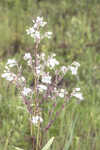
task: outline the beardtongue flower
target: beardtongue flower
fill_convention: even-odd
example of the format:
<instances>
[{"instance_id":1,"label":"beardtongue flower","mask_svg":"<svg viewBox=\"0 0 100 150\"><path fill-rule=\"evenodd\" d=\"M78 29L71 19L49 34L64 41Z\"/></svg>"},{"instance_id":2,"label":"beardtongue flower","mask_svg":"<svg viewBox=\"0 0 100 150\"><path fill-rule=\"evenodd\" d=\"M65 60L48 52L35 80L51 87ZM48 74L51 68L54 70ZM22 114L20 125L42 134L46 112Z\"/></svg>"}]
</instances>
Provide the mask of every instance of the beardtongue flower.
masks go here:
<instances>
[{"instance_id":1,"label":"beardtongue flower","mask_svg":"<svg viewBox=\"0 0 100 150\"><path fill-rule=\"evenodd\" d=\"M71 70L72 74L73 75L77 75L78 68L76 67L70 66L69 69Z\"/></svg>"},{"instance_id":2,"label":"beardtongue flower","mask_svg":"<svg viewBox=\"0 0 100 150\"><path fill-rule=\"evenodd\" d=\"M83 100L84 99L82 93L78 92L74 93L71 95L73 96L79 99L79 100Z\"/></svg>"},{"instance_id":3,"label":"beardtongue flower","mask_svg":"<svg viewBox=\"0 0 100 150\"><path fill-rule=\"evenodd\" d=\"M52 78L49 74L48 72L46 75L46 73L42 75L42 82L47 84L51 84L51 78Z\"/></svg>"},{"instance_id":4,"label":"beardtongue flower","mask_svg":"<svg viewBox=\"0 0 100 150\"><path fill-rule=\"evenodd\" d=\"M13 81L16 77L17 76L13 73L9 72L6 72L2 74L2 78L4 78L9 81Z\"/></svg>"},{"instance_id":5,"label":"beardtongue flower","mask_svg":"<svg viewBox=\"0 0 100 150\"><path fill-rule=\"evenodd\" d=\"M61 71L64 75L68 70L68 68L66 66L62 66L61 69Z\"/></svg>"},{"instance_id":6,"label":"beardtongue flower","mask_svg":"<svg viewBox=\"0 0 100 150\"><path fill-rule=\"evenodd\" d=\"M33 36L35 31L33 27L28 28L30 29L26 29L27 34L32 36L32 34Z\"/></svg>"},{"instance_id":7,"label":"beardtongue flower","mask_svg":"<svg viewBox=\"0 0 100 150\"><path fill-rule=\"evenodd\" d=\"M47 62L47 66L51 68L52 69L57 65L59 65L59 63L55 58L51 57L50 57Z\"/></svg>"},{"instance_id":8,"label":"beardtongue flower","mask_svg":"<svg viewBox=\"0 0 100 150\"><path fill-rule=\"evenodd\" d=\"M38 89L41 93L42 92L47 90L47 87L45 85L41 84L39 86L38 84Z\"/></svg>"},{"instance_id":9,"label":"beardtongue flower","mask_svg":"<svg viewBox=\"0 0 100 150\"><path fill-rule=\"evenodd\" d=\"M64 98L66 90L65 92L65 89L60 89L60 92L58 93L59 97Z\"/></svg>"},{"instance_id":10,"label":"beardtongue flower","mask_svg":"<svg viewBox=\"0 0 100 150\"><path fill-rule=\"evenodd\" d=\"M25 83L26 81L24 77L22 76L18 78L18 81L22 83Z\"/></svg>"},{"instance_id":11,"label":"beardtongue flower","mask_svg":"<svg viewBox=\"0 0 100 150\"><path fill-rule=\"evenodd\" d=\"M32 57L30 53L25 53L24 58L24 60L28 60L32 59Z\"/></svg>"},{"instance_id":12,"label":"beardtongue flower","mask_svg":"<svg viewBox=\"0 0 100 150\"><path fill-rule=\"evenodd\" d=\"M73 96L82 101L83 100L84 100L82 93L80 92L80 88L75 88L71 94L71 96Z\"/></svg>"},{"instance_id":13,"label":"beardtongue flower","mask_svg":"<svg viewBox=\"0 0 100 150\"><path fill-rule=\"evenodd\" d=\"M74 61L68 68L72 73L72 75L77 75L78 67L79 69L80 65L78 62Z\"/></svg>"},{"instance_id":14,"label":"beardtongue flower","mask_svg":"<svg viewBox=\"0 0 100 150\"><path fill-rule=\"evenodd\" d=\"M52 32L45 32L44 37L47 37L49 40L52 36Z\"/></svg>"},{"instance_id":15,"label":"beardtongue flower","mask_svg":"<svg viewBox=\"0 0 100 150\"><path fill-rule=\"evenodd\" d=\"M39 116L33 116L31 121L32 121L33 124L36 125L40 122L41 124L43 122L43 118Z\"/></svg>"},{"instance_id":16,"label":"beardtongue flower","mask_svg":"<svg viewBox=\"0 0 100 150\"><path fill-rule=\"evenodd\" d=\"M14 59L8 59L7 64L7 66L12 67L16 66L17 64L16 60Z\"/></svg>"},{"instance_id":17,"label":"beardtongue flower","mask_svg":"<svg viewBox=\"0 0 100 150\"><path fill-rule=\"evenodd\" d=\"M24 87L23 91L21 92L23 96L28 96L32 93L32 89Z\"/></svg>"}]
</instances>

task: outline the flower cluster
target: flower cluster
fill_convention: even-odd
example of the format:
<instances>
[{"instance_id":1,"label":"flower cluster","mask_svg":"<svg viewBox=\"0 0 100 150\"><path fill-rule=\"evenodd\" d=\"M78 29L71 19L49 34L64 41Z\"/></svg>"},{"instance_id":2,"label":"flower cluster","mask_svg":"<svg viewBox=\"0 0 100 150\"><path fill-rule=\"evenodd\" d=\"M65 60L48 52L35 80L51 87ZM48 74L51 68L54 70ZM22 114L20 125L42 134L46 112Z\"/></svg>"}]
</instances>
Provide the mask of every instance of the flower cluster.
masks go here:
<instances>
[{"instance_id":1,"label":"flower cluster","mask_svg":"<svg viewBox=\"0 0 100 150\"><path fill-rule=\"evenodd\" d=\"M43 95L44 98L46 96L47 100L49 98L54 98L56 99L57 97L62 98L66 98L67 94L68 96L68 91L65 90L67 89L57 87L57 83L60 82L63 77L67 72L71 70L72 71L72 75L77 75L78 67L81 65L77 62L74 62L70 65L72 66L65 67L67 66L61 66L59 62L55 57L56 56L55 54L51 54L51 56L46 57L44 53L39 54L41 55L37 55L38 63L35 69L36 69L37 74L38 78L38 82L37 87L36 87L38 91L38 95L44 94ZM17 66L18 70L20 70L20 68L16 60L12 59L8 59L8 61L5 67L4 74L3 72L2 77L9 81L11 81L19 87L20 87L20 92L23 99L25 99L27 100L23 103L27 104L26 101L29 101L29 96L31 99L33 94L34 97L34 90L33 92L34 86L33 89L29 88L28 87L26 84L26 80L24 76L19 72L20 73L15 74L9 70L12 69L10 68ZM27 65L31 66L31 67L33 70L34 73L34 65L35 67L34 56L33 59L30 53L25 53L24 57L23 58L27 63ZM83 97L81 91L80 93L80 88L75 88L72 92L70 97L74 97L73 96L80 100L83 100ZM38 122L39 119L41 123L42 122L40 118L36 117L37 118L33 117L32 122L35 124L39 123ZM53 73L53 75L49 72L46 71L47 66L50 70L52 69L55 74L56 71L56 77L53 81L54 75ZM30 112L31 105L32 103L32 98L30 101L31 101L29 111ZM58 69L56 68L57 66L58 68Z\"/></svg>"},{"instance_id":2,"label":"flower cluster","mask_svg":"<svg viewBox=\"0 0 100 150\"><path fill-rule=\"evenodd\" d=\"M5 67L4 73L2 74L2 78L4 78L9 81L12 81L16 79L16 74L15 74L12 72L10 72L10 68L11 68L18 65L15 59L8 59L7 63Z\"/></svg>"},{"instance_id":3,"label":"flower cluster","mask_svg":"<svg viewBox=\"0 0 100 150\"><path fill-rule=\"evenodd\" d=\"M32 20L33 24L33 26L26 30L27 34L31 36L33 39L34 37L34 41L40 43L41 40L46 37L47 38L49 38L47 39L51 38L52 32L45 32L45 33L41 35L40 29L42 26L42 28L48 23L44 21L43 18L44 17L37 17L37 19L36 20Z\"/></svg>"},{"instance_id":4,"label":"flower cluster","mask_svg":"<svg viewBox=\"0 0 100 150\"><path fill-rule=\"evenodd\" d=\"M46 56L44 52L39 54L35 52L37 52L37 47L35 47L34 52L34 56L32 56L29 52L25 54L23 58L27 63L27 64L31 70L33 78L33 83L34 81L33 87L30 88L25 78L22 74L22 66L19 66L16 60L14 59L8 59L8 61L5 67L4 74L3 72L2 77L11 82L14 83L19 90L24 103L27 107L28 112L32 115L32 119L31 122L35 125L36 125L40 122L41 124L43 121L42 116L39 114L42 114L40 107L41 107L41 103L45 101L45 99L47 104L48 100L53 104L51 110L52 113L56 105L61 99L65 101L65 102L73 96L80 100L83 100L83 97L81 91L80 93L80 88L74 88L74 90L72 90L71 94L69 94L65 87L62 87L58 86L58 83L61 82L65 75L69 71L71 71L72 75L78 76L77 75L78 69L81 65L79 63L75 61L69 66L61 66L59 61L56 58L56 54L52 54L48 56ZM29 35L33 38L34 38L35 43L39 44L40 42L44 37L51 38L52 33L50 32L45 32L42 36L40 29L44 27L44 26L48 23L43 21L43 17L36 17L38 18L34 21L33 19L33 26L30 28L26 30ZM16 74L12 71L14 66L15 68L16 66Z\"/></svg>"}]
</instances>

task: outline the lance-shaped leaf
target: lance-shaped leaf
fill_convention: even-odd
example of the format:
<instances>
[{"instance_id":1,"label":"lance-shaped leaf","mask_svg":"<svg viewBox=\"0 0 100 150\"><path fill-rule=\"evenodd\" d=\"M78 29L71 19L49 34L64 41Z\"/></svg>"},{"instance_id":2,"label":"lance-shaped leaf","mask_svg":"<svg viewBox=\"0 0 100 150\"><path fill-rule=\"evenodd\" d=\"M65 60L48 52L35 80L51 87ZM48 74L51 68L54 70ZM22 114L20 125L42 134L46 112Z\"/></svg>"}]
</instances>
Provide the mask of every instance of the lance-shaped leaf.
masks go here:
<instances>
[{"instance_id":1,"label":"lance-shaped leaf","mask_svg":"<svg viewBox=\"0 0 100 150\"><path fill-rule=\"evenodd\" d=\"M48 150L53 142L54 138L53 136L42 149L43 150Z\"/></svg>"}]
</instances>

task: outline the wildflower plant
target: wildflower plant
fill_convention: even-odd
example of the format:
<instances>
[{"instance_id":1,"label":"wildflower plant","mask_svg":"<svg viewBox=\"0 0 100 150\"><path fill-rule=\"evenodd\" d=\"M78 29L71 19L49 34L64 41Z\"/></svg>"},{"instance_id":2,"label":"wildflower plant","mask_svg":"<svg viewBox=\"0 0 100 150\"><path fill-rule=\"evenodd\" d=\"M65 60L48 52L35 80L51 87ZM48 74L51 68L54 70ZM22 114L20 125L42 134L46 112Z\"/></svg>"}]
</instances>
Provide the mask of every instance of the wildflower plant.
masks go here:
<instances>
[{"instance_id":1,"label":"wildflower plant","mask_svg":"<svg viewBox=\"0 0 100 150\"><path fill-rule=\"evenodd\" d=\"M47 57L45 53L40 53L39 50L39 45L41 41L45 38L46 38L50 39L52 35L52 32L43 32L43 28L48 24L43 19L43 17L37 17L36 20L32 20L33 24L33 26L26 30L27 34L31 36L33 38L34 42L34 46L33 55L29 52L24 54L23 58L30 70L30 73L32 73L33 81L33 86L28 85L27 82L26 78L22 75L23 69L22 65L19 65L17 61L14 59L8 59L8 60L5 67L4 73L2 74L2 78L4 78L13 84L15 84L24 103L26 105L27 111L29 114L30 118L29 120L31 125L30 132L32 137L34 137L36 142L34 144L34 139L33 142L33 149L40 150L42 141L41 135L42 131L48 131L48 130L59 115L61 111L65 106L67 102L72 98L70 97L75 97L80 100L83 100L83 97L81 91L80 93L80 88L74 88L71 93L68 93L68 92L65 87L58 86L58 83L61 82L65 75L69 72L71 72L73 76L77 76L78 69L81 65L77 62L73 62L70 66L61 66L59 61L56 59L56 55L55 53L51 54ZM57 106L57 105L61 100L61 105L58 111L56 113L55 111ZM47 121L48 123L46 124L46 116L51 119ZM53 119L52 116L53 112L55 112L55 117ZM16 73L13 72L15 71Z\"/></svg>"}]
</instances>

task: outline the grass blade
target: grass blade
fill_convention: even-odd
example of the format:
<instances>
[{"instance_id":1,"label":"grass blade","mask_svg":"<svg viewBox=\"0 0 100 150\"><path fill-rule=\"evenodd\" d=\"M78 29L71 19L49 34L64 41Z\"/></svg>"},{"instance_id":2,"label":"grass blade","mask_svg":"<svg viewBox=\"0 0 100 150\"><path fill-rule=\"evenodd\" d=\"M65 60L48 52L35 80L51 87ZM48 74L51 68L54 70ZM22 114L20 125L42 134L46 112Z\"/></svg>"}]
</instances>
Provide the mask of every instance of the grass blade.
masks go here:
<instances>
[{"instance_id":1,"label":"grass blade","mask_svg":"<svg viewBox=\"0 0 100 150\"><path fill-rule=\"evenodd\" d=\"M43 150L48 150L53 142L54 138L53 136L42 149Z\"/></svg>"},{"instance_id":2,"label":"grass blade","mask_svg":"<svg viewBox=\"0 0 100 150\"><path fill-rule=\"evenodd\" d=\"M63 150L69 150L70 146L72 142L74 130L76 122L78 118L78 115L77 115L74 122L73 122L71 126L71 129L69 141L68 143L67 140L65 146Z\"/></svg>"}]
</instances>

